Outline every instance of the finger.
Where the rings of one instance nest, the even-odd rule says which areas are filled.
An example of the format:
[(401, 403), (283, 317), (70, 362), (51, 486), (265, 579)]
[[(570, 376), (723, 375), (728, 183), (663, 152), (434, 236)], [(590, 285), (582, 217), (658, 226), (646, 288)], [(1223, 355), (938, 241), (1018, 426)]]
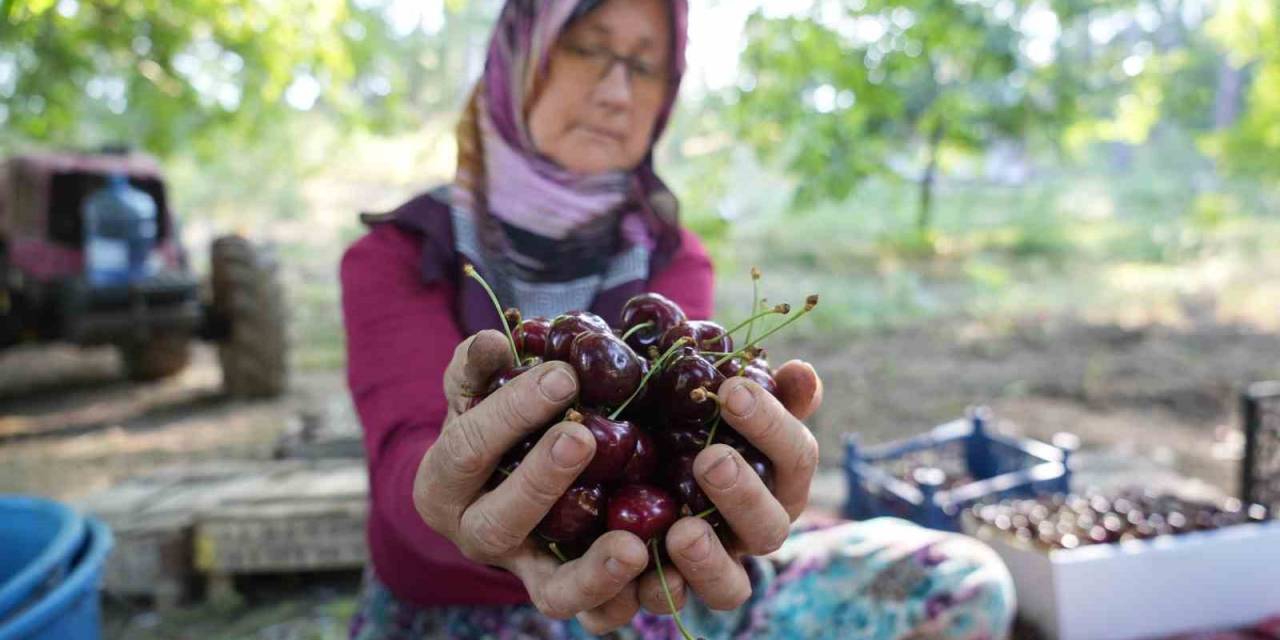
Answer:
[(557, 500), (568, 490), (582, 470), (590, 462), (595, 450), (595, 439), (585, 427), (576, 423), (566, 422), (554, 426), (516, 468), (514, 472), (494, 490), (483, 495), (468, 507), (461, 517), (462, 539), (476, 546), (469, 551), (480, 557), (494, 557), (509, 553), (527, 538)]
[(492, 330), (484, 330), (461, 342), (456, 348), (452, 359), (446, 370), (444, 381), (445, 395), (454, 413), (463, 413), (471, 397), (486, 392), (491, 377), (500, 369), (513, 364), (513, 358), (508, 341), (502, 333)]
[(782, 403), (793, 416), (802, 421), (810, 417), (820, 408), (823, 398), (823, 383), (810, 363), (792, 359), (774, 372), (774, 379), (777, 384), (779, 398)]
[(607, 602), (591, 610), (578, 614), (578, 620), (585, 630), (594, 635), (601, 635), (629, 624), (639, 610), (639, 604), (636, 585), (634, 581), (625, 585), (619, 594)]
[(547, 572), (547, 557), (523, 558), (514, 564), (514, 571), (523, 581), (535, 606), (546, 616), (563, 620), (597, 607), (617, 596), (646, 566), (648, 559), (646, 547), (636, 536), (628, 532), (612, 531), (603, 535), (592, 544), (585, 555)]
[[(636, 586), (637, 593), (641, 606), (650, 613), (658, 615), (670, 615), (672, 607), (663, 588), (661, 581), (656, 570), (651, 570), (646, 573), (637, 581)], [(664, 565), (663, 569), (665, 578), (676, 610), (682, 610), (686, 600), (686, 585), (683, 577), (673, 565)]]
[(694, 473), (698, 483), (737, 537), (742, 549), (751, 555), (765, 555), (778, 549), (787, 538), (791, 518), (777, 498), (768, 490), (760, 476), (753, 472), (738, 452), (723, 444), (716, 444), (699, 453), (694, 462)]
[(668, 551), (687, 584), (711, 609), (727, 610), (739, 607), (751, 596), (751, 584), (741, 563), (730, 556), (714, 533), (710, 525), (700, 518), (686, 517), (677, 522), (668, 533), (667, 540)]
[(415, 489), (415, 502), (432, 514), (432, 519), (458, 521), (465, 507), (473, 501), (504, 453), (529, 433), (539, 429), (559, 416), (570, 403), (577, 389), (576, 379), (571, 368), (559, 361), (539, 366), (518, 377), (471, 410), (447, 422), (438, 440), (427, 452), (420, 467)]
[(742, 377), (731, 377), (721, 384), (718, 394), (723, 404), (721, 416), (741, 435), (770, 459), (774, 467), (776, 489), (775, 494), (792, 519), (796, 518), (807, 503), (811, 481), (819, 460), (818, 443), (809, 430), (793, 416), (771, 395), (754, 382)]

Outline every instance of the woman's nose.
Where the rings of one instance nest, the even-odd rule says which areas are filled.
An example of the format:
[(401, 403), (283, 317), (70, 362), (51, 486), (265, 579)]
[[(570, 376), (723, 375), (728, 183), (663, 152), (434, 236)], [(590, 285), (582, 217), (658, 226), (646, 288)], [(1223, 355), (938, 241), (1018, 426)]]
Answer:
[(629, 74), (627, 67), (622, 61), (615, 61), (600, 81), (596, 90), (597, 99), (609, 107), (621, 109), (629, 107), (632, 97)]

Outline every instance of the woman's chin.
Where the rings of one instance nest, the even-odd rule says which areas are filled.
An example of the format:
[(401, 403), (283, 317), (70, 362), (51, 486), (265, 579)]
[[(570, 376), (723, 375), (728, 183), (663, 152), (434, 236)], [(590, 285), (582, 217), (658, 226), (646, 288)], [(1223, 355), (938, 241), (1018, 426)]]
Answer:
[(623, 161), (623, 153), (617, 145), (592, 145), (588, 147), (580, 147), (573, 150), (562, 159), (558, 160), (562, 167), (574, 173), (584, 175), (595, 175), (629, 168)]

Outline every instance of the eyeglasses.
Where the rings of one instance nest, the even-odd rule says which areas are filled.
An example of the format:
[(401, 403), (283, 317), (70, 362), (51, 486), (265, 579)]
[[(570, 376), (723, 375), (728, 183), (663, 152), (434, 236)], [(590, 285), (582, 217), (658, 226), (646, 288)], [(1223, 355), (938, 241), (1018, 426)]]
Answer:
[(664, 88), (667, 78), (667, 71), (665, 67), (660, 68), (636, 57), (620, 55), (604, 47), (581, 45), (570, 42), (563, 42), (557, 46), (566, 54), (564, 60), (577, 68), (577, 72), (598, 81), (606, 77), (616, 64), (621, 63), (626, 71), (629, 80), (634, 88), (650, 90)]

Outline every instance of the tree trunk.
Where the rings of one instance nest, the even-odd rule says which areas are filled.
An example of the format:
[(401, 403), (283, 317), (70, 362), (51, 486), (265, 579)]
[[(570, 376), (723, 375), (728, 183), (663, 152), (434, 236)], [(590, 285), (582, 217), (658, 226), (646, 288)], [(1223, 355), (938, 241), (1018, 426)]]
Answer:
[(928, 231), (932, 225), (932, 198), (937, 169), (939, 148), (944, 130), (944, 125), (940, 123), (934, 125), (933, 129), (930, 135), (928, 151), (928, 164), (921, 180), (920, 191), (920, 203), (917, 221), (917, 230), (922, 233)]
[(1212, 125), (1214, 130), (1224, 130), (1230, 128), (1238, 119), (1240, 111), (1243, 80), (1242, 70), (1231, 64), (1227, 57), (1223, 56), (1220, 64), (1218, 76), (1218, 86), (1216, 90)]

